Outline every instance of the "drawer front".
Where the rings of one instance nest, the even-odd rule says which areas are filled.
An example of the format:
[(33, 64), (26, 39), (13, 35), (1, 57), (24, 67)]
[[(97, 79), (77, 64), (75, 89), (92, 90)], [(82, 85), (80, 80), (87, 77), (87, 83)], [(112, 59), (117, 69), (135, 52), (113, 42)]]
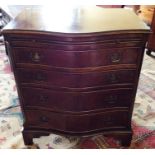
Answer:
[(17, 75), (19, 80), (21, 84), (37, 84), (42, 85), (48, 87), (60, 87), (77, 88), (96, 87), (101, 87), (106, 85), (125, 84), (133, 84), (135, 80), (136, 74), (136, 70), (122, 70), (103, 72), (97, 72), (77, 73), (72, 73), (53, 71), (49, 71), (33, 69), (17, 69)]
[(131, 33), (123, 34), (125, 33), (113, 34), (94, 34), (96, 33), (86, 34), (66, 34), (56, 35), (52, 34), (48, 35), (43, 33), (44, 34), (37, 33), (39, 34), (35, 33), (34, 34), (26, 32), (25, 34), (23, 33), (17, 34), (19, 33), (13, 33), (7, 34), (8, 36), (13, 42), (12, 44), (15, 46), (21, 46), (25, 44), (27, 41), (29, 44), (29, 46), (36, 42), (36, 43), (40, 43), (38, 45), (41, 43), (53, 43), (53, 42), (61, 44), (60, 43), (68, 44), (71, 43), (84, 43), (95, 42), (93, 43), (100, 42), (111, 42), (117, 44), (120, 42), (133, 42), (135, 41), (144, 42), (146, 36), (144, 34), (136, 33)]
[(78, 115), (58, 113), (48, 111), (40, 110), (36, 110), (32, 109), (31, 111), (30, 109), (25, 111), (26, 122), (24, 126), (26, 127), (27, 125), (30, 129), (31, 127), (36, 128), (51, 129), (58, 130), (75, 133), (82, 132), (87, 132), (104, 129), (113, 128), (124, 128), (127, 126), (128, 122), (128, 111), (124, 110), (118, 110), (106, 112), (83, 114)]
[[(108, 40), (92, 41), (80, 42), (71, 42), (73, 41), (67, 42), (59, 42), (51, 40), (47, 41), (39, 39), (40, 40), (35, 39), (23, 40), (20, 38), (20, 40), (12, 40), (10, 43), (12, 47), (33, 47), (40, 48), (49, 49), (49, 48), (53, 50), (65, 50), (70, 51), (74, 50), (76, 51), (93, 50), (107, 48), (111, 48), (111, 47), (115, 48), (124, 47), (139, 47), (144, 46), (145, 42), (143, 40), (139, 39), (124, 39), (112, 38)], [(91, 35), (90, 38), (92, 38)], [(82, 37), (81, 40), (83, 39)]]
[(53, 109), (57, 111), (92, 111), (96, 109), (110, 108), (115, 107), (129, 107), (131, 106), (132, 94), (132, 89), (126, 88), (108, 90), (104, 91), (104, 90), (93, 91), (85, 92), (71, 92), (42, 89), (38, 88), (33, 88), (26, 87), (22, 88), (22, 96), (24, 100), (24, 105), (27, 107), (42, 107), (46, 109), (50, 109), (49, 108)]
[(17, 66), (20, 64), (30, 64), (41, 65), (45, 65), (53, 67), (72, 68), (91, 67), (95, 67), (120, 64), (137, 64), (138, 62), (138, 57), (141, 52), (141, 48), (118, 48), (103, 50), (96, 50), (78, 51), (74, 51), (54, 50), (47, 47), (45, 49), (39, 48), (14, 48), (12, 49), (15, 57), (15, 62)]

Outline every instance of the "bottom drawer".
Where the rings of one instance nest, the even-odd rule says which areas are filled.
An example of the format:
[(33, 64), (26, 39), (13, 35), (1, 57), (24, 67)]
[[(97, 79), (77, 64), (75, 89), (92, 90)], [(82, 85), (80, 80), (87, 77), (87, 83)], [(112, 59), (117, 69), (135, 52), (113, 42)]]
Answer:
[(113, 128), (123, 128), (127, 127), (128, 123), (128, 110), (112, 110), (105, 112), (101, 112), (82, 114), (76, 114), (62, 113), (58, 113), (49, 111), (37, 110), (30, 110), (30, 109), (25, 111), (26, 122), (25, 123), (25, 127), (32, 128), (37, 128), (50, 129), (68, 132), (69, 133), (73, 133), (90, 132), (92, 131)]

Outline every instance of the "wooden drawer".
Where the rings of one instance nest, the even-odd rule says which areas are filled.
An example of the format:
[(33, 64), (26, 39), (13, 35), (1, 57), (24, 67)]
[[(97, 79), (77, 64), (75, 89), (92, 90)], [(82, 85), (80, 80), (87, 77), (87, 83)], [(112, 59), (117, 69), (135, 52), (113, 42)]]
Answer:
[(17, 69), (17, 75), (18, 79), (21, 84), (36, 84), (48, 87), (61, 87), (76, 88), (95, 87), (99, 87), (118, 84), (133, 84), (135, 80), (136, 74), (136, 70), (117, 70), (105, 72), (96, 72), (76, 73), (71, 73), (54, 71), (50, 71), (35, 69), (27, 69), (23, 68), (21, 69)]
[(101, 48), (97, 50), (76, 51), (72, 51), (56, 50), (50, 48), (50, 47), (47, 47), (43, 48), (14, 48), (12, 49), (14, 54), (16, 66), (23, 64), (45, 65), (48, 66), (54, 67), (69, 68), (74, 68), (91, 67), (95, 67), (112, 65), (125, 64), (132, 64), (136, 65), (138, 62), (138, 56), (140, 56), (142, 51), (141, 48), (122, 48), (104, 49), (104, 50)]
[(27, 107), (42, 107), (46, 109), (52, 108), (53, 109), (57, 111), (77, 111), (75, 112), (84, 111), (92, 111), (98, 109), (110, 108), (115, 107), (127, 107), (131, 106), (132, 94), (132, 89), (130, 88), (122, 88), (118, 89), (102, 90), (92, 91), (78, 92), (51, 90), (37, 88), (23, 87), (21, 90), (22, 96), (24, 101), (24, 105)]
[(69, 132), (74, 133), (82, 132), (83, 133), (98, 130), (114, 128), (125, 128), (127, 124), (128, 120), (128, 111), (126, 110), (113, 110), (105, 112), (93, 113), (83, 114), (73, 115), (75, 114), (59, 113), (55, 113), (55, 112), (40, 110), (29, 109), (25, 110), (26, 122), (25, 127), (27, 126), (30, 128), (35, 128), (52, 129), (56, 130)]
[(140, 47), (144, 45), (144, 42), (142, 40), (138, 40), (120, 39), (114, 38), (114, 39), (96, 42), (91, 41), (83, 42), (74, 42), (76, 43), (70, 42), (59, 42), (38, 40), (38, 41), (34, 39), (32, 40), (29, 39), (28, 41), (24, 40), (16, 40), (11, 42), (11, 46), (14, 47), (32, 47), (50, 49), (48, 48), (55, 50), (65, 50), (70, 51), (74, 50), (76, 51), (93, 50), (107, 48), (111, 48), (111, 47), (115, 48), (122, 47)]
[(20, 44), (21, 40), (23, 42), (29, 42), (29, 46), (33, 46), (33, 43), (39, 43), (37, 44), (44, 43), (54, 43), (52, 42), (64, 44), (82, 43), (86, 43), (95, 42), (93, 43), (100, 42), (110, 42), (114, 43), (114, 42), (118, 44), (120, 42), (126, 42), (139, 41), (144, 42), (144, 39), (145, 41), (147, 35), (145, 36), (144, 34), (138, 33), (131, 33), (125, 34), (127, 33), (111, 34), (91, 33), (90, 35), (89, 33), (83, 34), (65, 34), (57, 35), (51, 34), (49, 35), (45, 33), (45, 32), (41, 34), (41, 32), (32, 34), (32, 31), (31, 33), (25, 32), (27, 33), (21, 32), (23, 33), (14, 33), (6, 34), (6, 36), (7, 36), (11, 39), (12, 45), (17, 46), (22, 46), (25, 44)]

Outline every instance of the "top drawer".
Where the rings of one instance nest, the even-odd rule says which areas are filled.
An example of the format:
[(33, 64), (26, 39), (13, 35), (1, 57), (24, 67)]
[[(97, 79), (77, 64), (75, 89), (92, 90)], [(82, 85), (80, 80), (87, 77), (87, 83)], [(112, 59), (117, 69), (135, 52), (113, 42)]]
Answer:
[(30, 32), (32, 33), (25, 32), (27, 33), (21, 32), (23, 33), (17, 32), (19, 33), (15, 33), (3, 34), (7, 37), (12, 41), (22, 41), (32, 43), (32, 41), (45, 43), (60, 42), (66, 42), (65, 45), (68, 41), (68, 43), (79, 43), (98, 42), (112, 42), (119, 41), (123, 42), (124, 41), (129, 42), (136, 41), (145, 42), (146, 39), (148, 34), (138, 33), (125, 33), (121, 32), (117, 33), (100, 33), (76, 34), (61, 34), (63, 33), (57, 34), (51, 34), (43, 32), (44, 33), (38, 32), (40, 33), (36, 33)]
[(66, 50), (70, 51), (74, 50), (78, 51), (89, 50), (93, 50), (107, 48), (116, 47), (114, 48), (123, 47), (139, 47), (144, 46), (144, 42), (140, 40), (130, 40), (128, 39), (124, 40), (118, 39), (114, 38), (116, 39), (102, 41), (96, 42), (89, 41), (85, 42), (75, 42), (77, 43), (69, 42), (54, 42), (56, 41), (50, 42), (49, 40), (49, 42), (42, 40), (31, 39), (29, 40), (14, 40), (10, 42), (11, 46), (14, 47), (28, 47), (45, 48), (51, 48), (55, 50)]
[(17, 66), (23, 64), (28, 64), (43, 65), (55, 67), (71, 68), (92, 67), (97, 67), (110, 65), (123, 64), (132, 64), (136, 65), (138, 62), (138, 58), (141, 54), (143, 49), (139, 48), (120, 48), (104, 49), (96, 50), (78, 51), (74, 51), (54, 50), (47, 47), (46, 49), (42, 48), (29, 48), (19, 47), (17, 48), (12, 48), (12, 52), (14, 53), (15, 61), (15, 62)]

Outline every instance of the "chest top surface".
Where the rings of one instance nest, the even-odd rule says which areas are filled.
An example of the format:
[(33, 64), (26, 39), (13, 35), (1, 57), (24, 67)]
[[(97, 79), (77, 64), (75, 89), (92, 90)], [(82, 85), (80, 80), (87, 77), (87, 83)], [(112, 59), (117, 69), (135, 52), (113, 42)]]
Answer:
[(126, 31), (135, 31), (148, 32), (149, 29), (147, 25), (141, 21), (138, 17), (133, 11), (126, 9), (103, 8), (96, 6), (90, 7), (62, 7), (56, 8), (51, 6), (49, 7), (45, 7), (41, 6), (43, 7), (34, 7), (28, 8), (26, 9), (22, 12), (12, 21), (4, 28), (3, 32), (18, 31), (30, 31), (41, 32), (66, 33), (74, 33), (72, 34), (81, 33), (92, 33), (103, 32)]

